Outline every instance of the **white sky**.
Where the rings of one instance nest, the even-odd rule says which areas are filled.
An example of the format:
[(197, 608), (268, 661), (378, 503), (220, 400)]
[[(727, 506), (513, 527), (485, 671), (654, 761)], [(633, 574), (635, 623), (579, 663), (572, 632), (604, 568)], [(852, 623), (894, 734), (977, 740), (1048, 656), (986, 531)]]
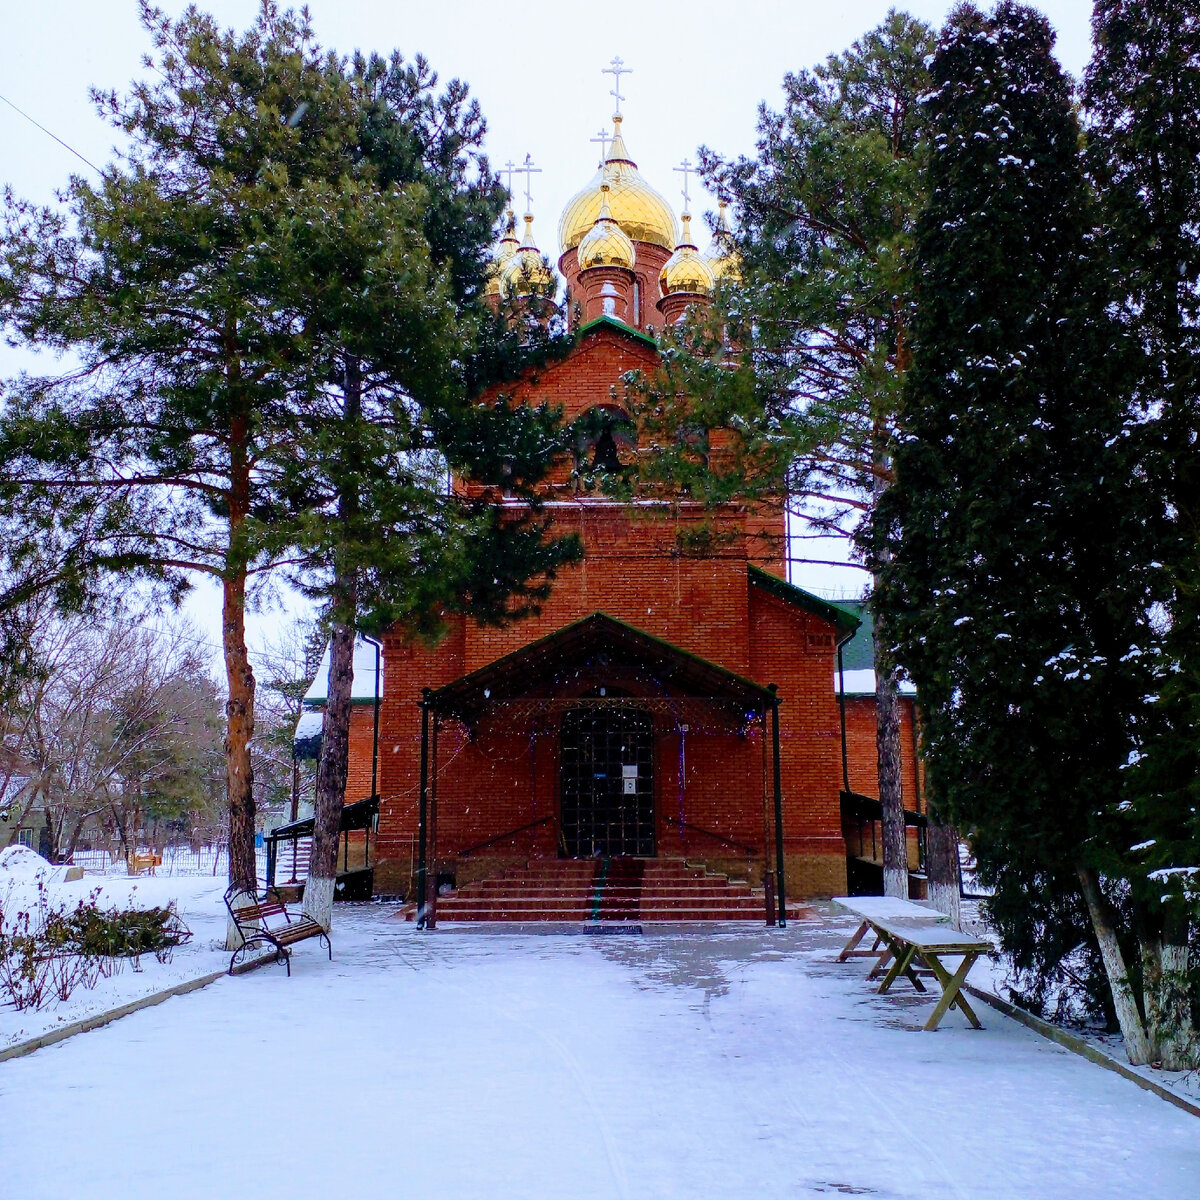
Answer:
[[(588, 141), (610, 120), (612, 77), (600, 71), (617, 54), (633, 72), (621, 80), (626, 141), (645, 178), (679, 208), (681, 176), (671, 170), (704, 143), (726, 155), (752, 154), (758, 104), (779, 107), (782, 76), (844, 49), (886, 16), (887, 0), (744, 0), (739, 4), (697, 0), (691, 6), (648, 0), (637, 5), (567, 4), (535, 0), (504, 7), (491, 0), (445, 0), (441, 3), (370, 0), (309, 0), (317, 37), (343, 54), (357, 49), (425, 55), (444, 81), (456, 76), (468, 82), (489, 123), (488, 150), (495, 166), (530, 155), (543, 172), (532, 177), (534, 228), (540, 248), (555, 259), (557, 219), (566, 201), (595, 171), (599, 148)], [(87, 100), (88, 85), (121, 89), (142, 70), (140, 58), (150, 48), (132, 0), (6, 0), (0, 44), (0, 94), (96, 164), (107, 162), (114, 137)], [(40, 130), (0, 101), (0, 179), (24, 198), (48, 203), (69, 174), (88, 168)], [(1040, 0), (1057, 31), (1060, 62), (1077, 76), (1089, 57), (1090, 0)], [(796, 582), (828, 593), (858, 592), (862, 573), (811, 569), (797, 573)], [(201, 588), (187, 606), (215, 644), (219, 641), (219, 609), (215, 589)], [(257, 10), (257, 0), (210, 0), (204, 6), (225, 24), (245, 28)], [(901, 7), (932, 24), (940, 24), (952, 5), (939, 0), (919, 0)], [(713, 205), (693, 181), (693, 213), (703, 213)], [(12, 371), (20, 359), (0, 349), (0, 372)], [(186, 7), (180, 0), (159, 0), (165, 11), (177, 15)], [(271, 625), (280, 618), (266, 613), (259, 624)]]

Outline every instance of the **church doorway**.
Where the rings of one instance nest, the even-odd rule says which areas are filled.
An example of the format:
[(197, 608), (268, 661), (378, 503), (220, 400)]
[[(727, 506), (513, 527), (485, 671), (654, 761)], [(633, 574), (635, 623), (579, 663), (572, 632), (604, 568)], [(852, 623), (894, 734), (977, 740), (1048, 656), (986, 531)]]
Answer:
[(563, 849), (568, 857), (654, 857), (653, 721), (649, 713), (633, 704), (627, 706), (585, 702), (564, 712), (561, 728), (561, 828)]

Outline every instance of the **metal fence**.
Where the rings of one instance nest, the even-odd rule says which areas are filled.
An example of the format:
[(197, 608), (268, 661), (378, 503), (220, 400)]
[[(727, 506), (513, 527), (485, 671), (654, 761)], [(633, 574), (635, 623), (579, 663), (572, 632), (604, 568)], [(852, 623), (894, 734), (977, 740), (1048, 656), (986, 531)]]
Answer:
[[(165, 847), (162, 853), (162, 862), (153, 869), (156, 876), (179, 877), (209, 876), (224, 879), (228, 873), (228, 852), (225, 846), (203, 846), (197, 849), (187, 845)], [(129, 873), (125, 858), (112, 856), (107, 850), (78, 850), (72, 856), (70, 864), (82, 867), (86, 875), (125, 876)], [(298, 856), (294, 870), (290, 851), (280, 857), (281, 878), (302, 880), (307, 877), (308, 855), (306, 849)], [(259, 880), (266, 882), (266, 848), (258, 848), (256, 852), (256, 867)], [(149, 848), (139, 848), (138, 854), (151, 854)]]

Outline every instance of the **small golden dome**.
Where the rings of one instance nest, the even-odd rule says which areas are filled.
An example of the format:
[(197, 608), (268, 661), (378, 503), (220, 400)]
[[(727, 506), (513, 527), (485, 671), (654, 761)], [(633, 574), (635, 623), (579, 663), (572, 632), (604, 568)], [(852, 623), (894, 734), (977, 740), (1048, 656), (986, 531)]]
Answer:
[(519, 247), (508, 259), (500, 269), (501, 289), (508, 295), (529, 295), (533, 290), (544, 288), (552, 280), (552, 275), (533, 238), (532, 231), (533, 215), (527, 212), (524, 216), (525, 234)]
[(728, 279), (736, 283), (741, 281), (740, 259), (737, 253), (731, 228), (726, 215), (726, 203), (719, 200), (717, 221), (712, 240), (704, 253), (703, 258), (708, 264), (716, 280)]
[(592, 180), (567, 203), (559, 223), (559, 240), (562, 253), (578, 246), (597, 222), (601, 205), (601, 184), (609, 184), (609, 204), (611, 215), (630, 239), (673, 249), (677, 239), (677, 226), (671, 207), (641, 176), (634, 161), (629, 158), (621, 131), (622, 117), (614, 116), (614, 137), (603, 166)]
[(611, 214), (609, 203), (610, 185), (606, 182), (601, 184), (601, 204), (599, 214), (593, 226), (580, 242), (578, 248), (578, 263), (581, 270), (604, 266), (620, 267), (632, 270), (637, 255), (632, 242)]
[(499, 241), (494, 251), (492, 261), (488, 269), (488, 278), (484, 293), (489, 296), (501, 294), (501, 270), (517, 252), (520, 244), (516, 234), (516, 224), (514, 211), (510, 207), (506, 214), (506, 223), (504, 236)]
[(715, 287), (715, 278), (711, 267), (699, 254), (695, 245), (691, 242), (690, 215), (684, 214), (682, 218), (683, 226), (682, 238), (660, 273), (660, 287), (664, 297), (673, 294), (692, 294), (710, 297)]

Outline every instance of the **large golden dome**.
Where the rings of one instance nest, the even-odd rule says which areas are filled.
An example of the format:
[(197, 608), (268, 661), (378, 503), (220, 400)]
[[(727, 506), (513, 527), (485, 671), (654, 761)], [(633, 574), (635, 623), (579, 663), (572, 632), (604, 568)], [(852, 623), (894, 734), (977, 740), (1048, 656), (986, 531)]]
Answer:
[(664, 297), (678, 293), (711, 296), (715, 286), (714, 274), (710, 266), (699, 254), (697, 248), (691, 241), (690, 216), (684, 213), (682, 239), (660, 272), (660, 287)]
[(610, 188), (608, 198), (611, 215), (630, 239), (660, 246), (671, 251), (677, 243), (677, 225), (671, 206), (641, 176), (634, 161), (629, 158), (621, 131), (621, 118), (618, 114), (614, 119), (614, 135), (604, 165), (591, 181), (567, 203), (559, 223), (559, 240), (562, 253), (577, 247), (599, 218), (602, 199), (600, 185), (607, 182)]
[(609, 266), (633, 269), (636, 256), (634, 245), (611, 214), (609, 203), (610, 185), (605, 181), (601, 186), (601, 207), (596, 222), (580, 242), (577, 250), (579, 267), (581, 271), (596, 267)]

